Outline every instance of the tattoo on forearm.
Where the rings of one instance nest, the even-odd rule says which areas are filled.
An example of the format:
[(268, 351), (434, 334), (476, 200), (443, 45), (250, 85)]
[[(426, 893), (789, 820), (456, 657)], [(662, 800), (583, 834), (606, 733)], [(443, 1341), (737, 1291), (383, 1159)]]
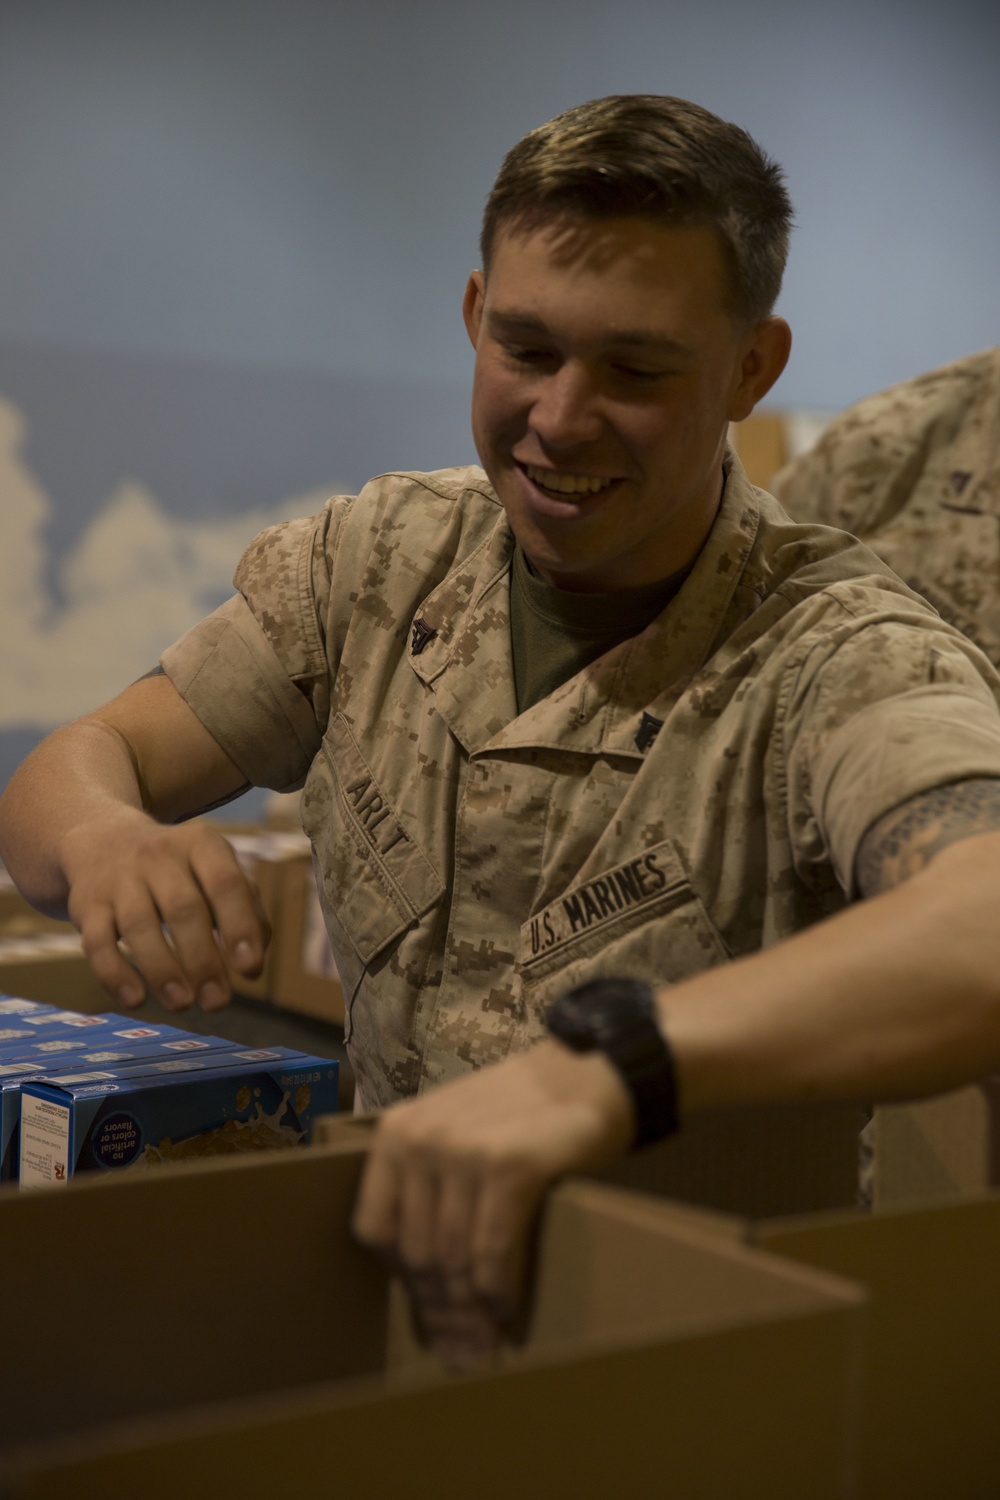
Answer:
[(924, 868), (939, 851), (953, 843), (973, 835), (1000, 830), (1000, 779), (978, 778), (955, 782), (915, 796), (878, 820), (865, 834), (859, 846), (856, 863), (857, 884), (862, 894), (867, 897), (895, 887)]

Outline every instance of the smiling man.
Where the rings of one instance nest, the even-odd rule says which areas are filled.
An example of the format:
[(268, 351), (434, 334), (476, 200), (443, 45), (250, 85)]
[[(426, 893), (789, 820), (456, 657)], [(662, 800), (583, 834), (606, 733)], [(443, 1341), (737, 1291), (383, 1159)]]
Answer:
[(773, 317), (749, 325), (727, 311), (727, 270), (718, 234), (704, 225), (660, 225), (635, 216), (616, 220), (509, 226), (489, 256), (489, 278), (474, 272), (465, 295), (465, 322), (477, 353), (472, 418), (477, 448), (521, 548), (536, 575), (565, 590), (609, 594), (661, 582), (686, 568), (700, 549), (718, 511), (723, 482), (722, 463), (726, 422), (745, 416), (781, 371), (788, 351), (788, 326)]
[(39, 748), (4, 797), (1, 848), (22, 889), (42, 906), (69, 911), (109, 992), (129, 1004), (148, 986), (170, 1006), (225, 1003), (220, 944), (247, 974), (260, 964), (264, 935), (251, 892), (221, 838), (202, 823), (165, 827), (252, 784), (302, 790), (330, 931), (348, 1002), (348, 1043), (362, 1106), (386, 1107), (358, 1202), (357, 1233), (405, 1270), (429, 1336), (454, 1360), (486, 1350), (516, 1310), (532, 1216), (553, 1177), (666, 1135), (701, 1107), (810, 1099), (882, 1099), (941, 1089), (1000, 1065), (1000, 722), (990, 664), (849, 535), (794, 523), (745, 477), (725, 438), (782, 373), (791, 336), (775, 315), (791, 214), (779, 171), (743, 131), (680, 99), (626, 95), (587, 103), (529, 134), (506, 158), (485, 210), (482, 269), (470, 277), (463, 312), (476, 355), (472, 421), (483, 468), (383, 476), (320, 514), (261, 534), (238, 565), (237, 596), (163, 655), (162, 670)]

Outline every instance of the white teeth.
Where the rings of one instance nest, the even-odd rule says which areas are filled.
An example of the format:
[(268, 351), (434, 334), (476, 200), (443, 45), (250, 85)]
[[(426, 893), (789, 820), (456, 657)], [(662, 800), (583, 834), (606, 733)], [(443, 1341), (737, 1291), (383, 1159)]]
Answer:
[(595, 494), (615, 481), (610, 478), (562, 473), (525, 464), (525, 470), (531, 480), (545, 490), (561, 494)]

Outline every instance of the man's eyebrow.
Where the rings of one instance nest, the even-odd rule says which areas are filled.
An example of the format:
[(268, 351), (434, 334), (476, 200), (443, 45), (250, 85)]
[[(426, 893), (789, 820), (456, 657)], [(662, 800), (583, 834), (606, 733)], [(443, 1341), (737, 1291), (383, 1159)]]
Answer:
[[(602, 346), (610, 348), (634, 348), (690, 358), (696, 352), (683, 342), (646, 330), (615, 329), (599, 340)], [(491, 327), (510, 336), (551, 338), (553, 333), (542, 320), (531, 314), (491, 309), (487, 315)]]

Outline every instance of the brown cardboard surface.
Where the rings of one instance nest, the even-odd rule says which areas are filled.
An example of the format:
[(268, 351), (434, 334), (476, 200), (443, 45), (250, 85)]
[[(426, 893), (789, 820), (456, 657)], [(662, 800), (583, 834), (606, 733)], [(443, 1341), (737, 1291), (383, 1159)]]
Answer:
[(185, 1424), (176, 1419), (120, 1432), (116, 1443), (30, 1457), (7, 1475), (4, 1496), (35, 1500), (215, 1500), (219, 1494), (315, 1493), (392, 1500), (404, 1495), (442, 1500), (508, 1500), (519, 1495), (557, 1500), (608, 1495), (661, 1495), (693, 1500), (727, 1500), (744, 1494), (814, 1500), (851, 1495), (846, 1445), (831, 1414), (843, 1406), (842, 1368), (847, 1356), (837, 1315), (828, 1312), (809, 1321), (747, 1326), (695, 1340), (599, 1353), (579, 1362), (523, 1369), (435, 1387), (387, 1390), (313, 1390), (296, 1399), (251, 1403), (242, 1411), (208, 1413)]
[(1000, 1079), (994, 1076), (945, 1094), (909, 1103), (879, 1106), (874, 1112), (874, 1207), (878, 1210), (892, 1204), (935, 1197), (952, 1198), (986, 1190), (1000, 1183), (1000, 1154), (997, 1137), (1000, 1124)]
[(39, 932), (55, 932), (72, 933), (74, 929), (70, 923), (47, 917), (30, 906), (12, 886), (0, 886), (0, 939), (27, 937)]
[(997, 1353), (1000, 1343), (1000, 1193), (953, 1203), (890, 1209), (874, 1216), (846, 1215), (757, 1226), (754, 1242), (776, 1252), (857, 1280), (871, 1289), (872, 1305), (864, 1384), (866, 1389), (861, 1446), (862, 1500), (918, 1500), (922, 1497), (960, 1496), (963, 1500), (994, 1499), (1000, 1491), (1000, 1422), (997, 1417)]
[(112, 1003), (99, 984), (84, 956), (77, 935), (71, 932), (38, 932), (32, 936), (0, 940), (0, 992), (23, 997), (83, 1012), (93, 1013), (111, 1008)]
[(293, 832), (269, 830), (253, 825), (240, 825), (234, 828), (218, 822), (215, 827), (231, 841), (244, 871), (256, 885), (264, 913), (270, 923), (272, 935), (260, 977), (250, 979), (232, 969), (228, 970), (230, 982), (237, 992), (256, 998), (273, 999), (284, 936), (286, 890), (289, 874), (295, 868), (309, 863), (308, 842), (300, 831), (297, 836)]
[(628, 1156), (602, 1175), (602, 1180), (752, 1218), (767, 1217), (856, 1205), (858, 1180), (858, 1136), (867, 1115), (856, 1105), (811, 1105), (707, 1112), (686, 1122), (680, 1134), (658, 1145)]
[(284, 1008), (343, 1026), (346, 1021), (343, 990), (336, 973), (325, 974), (312, 972), (305, 961), (306, 935), (310, 904), (315, 898), (315, 880), (311, 859), (305, 858), (289, 865), (284, 874), (283, 901), (280, 932), (275, 955), (272, 996), (276, 1003)]
[(757, 412), (742, 422), (731, 426), (731, 439), (752, 484), (767, 489), (774, 474), (789, 460), (785, 414), (777, 412)]
[(8, 1377), (0, 1407), (0, 1449), (106, 1419), (111, 1411), (122, 1417), (204, 1401), (379, 1369), (384, 1358), (386, 1277), (344, 1231), (360, 1168), (359, 1153), (303, 1149), (112, 1178), (82, 1177), (55, 1191), (0, 1190), (0, 1258), (5, 1286), (24, 1288), (23, 1296), (5, 1298), (4, 1367)]
[(759, 1493), (797, 1500), (848, 1495), (863, 1296), (858, 1289), (735, 1243), (729, 1229), (661, 1202), (590, 1183), (567, 1183), (553, 1195), (541, 1247), (532, 1337), (493, 1371), (462, 1379), (431, 1369), (378, 1372), (385, 1349), (387, 1290), (382, 1272), (351, 1241), (346, 1225), (363, 1152), (351, 1144), (127, 1179), (72, 1184), (61, 1192), (0, 1196), (0, 1261), (9, 1284), (45, 1287), (46, 1296), (7, 1303), (4, 1368), (17, 1372), (17, 1388), (0, 1410), (0, 1446), (7, 1448), (6, 1496), (194, 1497), (289, 1488), (316, 1494), (482, 1496), (656, 1493), (703, 1497)]
[[(858, 1178), (858, 1135), (867, 1113), (856, 1105), (830, 1106), (826, 1105), (708, 1112), (686, 1123), (680, 1135), (624, 1158), (595, 1176), (595, 1180), (687, 1204), (690, 1210), (709, 1209), (716, 1225), (720, 1214), (735, 1216), (730, 1222), (742, 1224), (743, 1220), (856, 1206)], [(378, 1117), (374, 1114), (324, 1117), (315, 1123), (313, 1138), (321, 1142), (343, 1139), (343, 1132), (366, 1133)]]

